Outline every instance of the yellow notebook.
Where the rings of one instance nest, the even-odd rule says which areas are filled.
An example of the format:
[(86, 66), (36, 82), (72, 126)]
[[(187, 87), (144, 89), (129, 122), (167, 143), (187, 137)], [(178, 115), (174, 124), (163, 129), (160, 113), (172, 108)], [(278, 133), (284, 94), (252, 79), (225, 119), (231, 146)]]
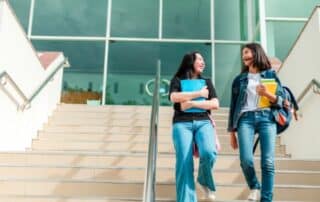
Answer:
[[(277, 87), (277, 84), (275, 80), (273, 79), (261, 79), (261, 83), (266, 86), (268, 92), (275, 95)], [(268, 98), (264, 96), (260, 96), (260, 97), (258, 105), (259, 108), (263, 108), (270, 107), (271, 105), (271, 104)]]

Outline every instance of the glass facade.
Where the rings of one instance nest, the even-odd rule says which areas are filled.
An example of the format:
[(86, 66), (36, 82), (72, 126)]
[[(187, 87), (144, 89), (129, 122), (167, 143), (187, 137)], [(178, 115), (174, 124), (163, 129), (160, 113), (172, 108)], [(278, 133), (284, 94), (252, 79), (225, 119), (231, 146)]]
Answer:
[(97, 41), (51, 41), (42, 41), (32, 40), (33, 44), (37, 50), (42, 51), (61, 51), (67, 56), (71, 66), (64, 70), (64, 86), (65, 90), (80, 90), (80, 89), (88, 91), (90, 90), (100, 92), (102, 91), (101, 86), (102, 86), (103, 70), (104, 59), (105, 43)]
[(245, 41), (248, 39), (247, 18), (248, 16), (246, 7), (247, 5), (244, 0), (238, 0), (234, 1), (226, 0), (228, 1), (222, 0), (215, 0), (215, 5), (214, 9), (215, 17), (215, 39), (220, 40), (234, 40), (241, 41), (241, 40)]
[(215, 46), (216, 60), (216, 75), (215, 79), (216, 85), (216, 90), (218, 94), (219, 98), (222, 102), (223, 106), (228, 106), (231, 94), (231, 91), (230, 91), (232, 83), (233, 80), (236, 75), (239, 74), (241, 67), (241, 45), (223, 44), (218, 44)]
[(28, 28), (29, 18), (30, 12), (31, 0), (23, 0), (25, 1), (17, 0), (9, 0), (10, 4), (14, 10), (22, 25), (25, 31), (27, 32)]
[[(62, 51), (69, 60), (71, 67), (64, 70), (63, 87), (63, 101), (69, 102), (84, 103), (91, 99), (98, 99), (103, 104), (149, 105), (152, 99), (147, 93), (146, 84), (152, 89), (152, 79), (154, 78), (157, 61), (161, 60), (161, 92), (168, 92), (168, 82), (177, 69), (182, 58), (185, 53), (197, 50), (203, 55), (206, 63), (205, 75), (213, 80), (222, 106), (228, 106), (230, 101), (230, 91), (232, 79), (241, 71), (241, 45), (251, 41), (260, 42), (261, 36), (265, 34), (267, 39), (266, 47), (269, 55), (284, 60), (314, 7), (320, 0), (225, 0), (94, 0), (9, 0), (25, 31), (30, 33), (30, 38), (36, 49), (40, 51)], [(161, 96), (161, 105), (171, 105), (167, 97)], [(266, 24), (266, 33), (262, 33), (260, 29), (262, 24)], [(76, 93), (79, 99), (67, 99)], [(265, 10), (266, 16), (260, 16), (261, 10)], [(259, 22), (262, 18), (266, 23)]]
[(275, 21), (269, 21), (271, 22), (267, 22), (267, 34), (268, 32), (267, 38), (268, 36), (267, 41), (268, 53), (270, 56), (274, 56), (278, 58), (282, 61), (286, 58), (288, 54), (290, 49), (296, 40), (303, 27), (305, 23), (306, 22), (297, 22)]
[(34, 16), (33, 21), (32, 34), (37, 35), (67, 36), (105, 36), (106, 28), (107, 4), (107, 0), (53, 0), (36, 0), (34, 8)]
[(266, 13), (267, 17), (282, 17), (297, 18), (299, 17), (304, 18), (309, 17), (312, 11), (316, 5), (320, 4), (320, 0), (266, 0)]
[[(180, 63), (180, 59), (187, 52), (194, 49), (202, 53), (206, 61), (206, 69), (204, 75), (210, 78), (211, 74), (211, 44), (206, 45), (202, 43), (198, 44), (190, 43), (170, 43), (148, 42), (112, 42), (109, 46), (109, 62), (107, 78), (108, 83), (106, 91), (107, 99), (107, 104), (151, 104), (152, 99), (145, 91), (145, 85), (148, 81), (153, 79), (156, 72), (157, 59), (161, 61), (161, 78), (163, 79), (170, 80), (175, 72)], [(167, 97), (161, 97), (161, 105), (170, 105)], [(168, 86), (163, 81), (163, 86), (165, 93), (168, 89)]]
[(133, 37), (154, 38), (158, 37), (159, 17), (158, 13), (159, 13), (159, 0), (137, 0), (131, 1), (133, 0), (113, 0), (112, 3), (111, 28), (111, 36), (118, 37)]
[(267, 33), (267, 51), (270, 56), (274, 56), (278, 58), (282, 61), (287, 57), (291, 48), (296, 40), (304, 25), (310, 15), (315, 7), (320, 4), (320, 0), (266, 0), (265, 8), (267, 21), (266, 25)]
[(176, 1), (168, 0), (163, 0), (163, 38), (171, 38), (194, 39), (206, 39), (210, 40), (210, 0), (200, 0), (196, 1), (192, 0), (174, 0)]

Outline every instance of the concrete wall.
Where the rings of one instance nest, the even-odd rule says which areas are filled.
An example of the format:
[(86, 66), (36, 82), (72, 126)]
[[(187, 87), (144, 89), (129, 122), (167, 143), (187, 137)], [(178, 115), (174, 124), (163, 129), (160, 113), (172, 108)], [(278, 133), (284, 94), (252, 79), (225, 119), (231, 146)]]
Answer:
[(43, 75), (45, 71), (42, 66), (31, 44), (27, 39), (23, 29), (18, 22), (16, 17), (9, 6), (6, 1), (2, 1), (3, 6), (2, 11), (2, 17), (0, 27), (0, 45), (0, 53), (1, 57), (0, 70), (5, 69), (16, 81), (18, 85), (27, 96), (30, 96), (35, 89), (37, 85), (36, 84), (41, 80)]
[[(280, 78), (283, 84), (290, 87), (294, 94), (298, 97), (313, 78), (320, 80), (320, 59), (319, 55), (320, 51), (320, 8), (318, 7), (313, 13), (309, 21), (300, 35), (292, 49), (289, 55), (284, 62), (279, 73)], [(309, 92), (305, 97), (300, 104), (301, 112), (302, 116), (298, 122), (293, 121), (291, 127), (284, 133), (282, 141), (287, 147), (290, 154), (295, 158), (313, 158), (320, 159), (320, 150), (317, 145), (320, 145), (320, 126), (319, 122), (320, 108), (320, 96), (316, 94)]]
[[(63, 70), (61, 69), (32, 102), (30, 108), (23, 111), (17, 109), (16, 104), (9, 98), (8, 94), (18, 97), (16, 91), (10, 83), (2, 86), (7, 92), (0, 90), (0, 102), (1, 122), (0, 127), (1, 131), (0, 136), (0, 151), (11, 150), (19, 151), (23, 150), (27, 147), (30, 147), (32, 138), (36, 137), (38, 131), (47, 120), (49, 116), (60, 100)], [(18, 22), (7, 1), (0, 0), (0, 72), (6, 71), (12, 78), (27, 97), (30, 97), (33, 93), (47, 77), (64, 59), (62, 53), (48, 68), (48, 70), (44, 70), (31, 44), (26, 37), (24, 32), (21, 26)]]

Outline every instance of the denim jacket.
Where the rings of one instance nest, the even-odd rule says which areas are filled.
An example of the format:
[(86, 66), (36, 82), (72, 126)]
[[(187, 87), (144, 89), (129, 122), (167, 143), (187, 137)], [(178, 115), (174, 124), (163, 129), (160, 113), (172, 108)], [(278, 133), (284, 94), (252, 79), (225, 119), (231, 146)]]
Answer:
[[(228, 129), (229, 132), (238, 130), (237, 129), (237, 125), (241, 114), (241, 110), (244, 106), (246, 102), (247, 96), (248, 74), (247, 72), (238, 75), (233, 81), (232, 86), (231, 101), (229, 114)], [(265, 70), (260, 73), (262, 79), (263, 78), (274, 78), (275, 80), (278, 84), (277, 90), (276, 91), (277, 101), (271, 105), (271, 110), (274, 109), (281, 107), (282, 104), (284, 99), (284, 95), (280, 81), (278, 77), (276, 76), (276, 72), (273, 70)]]

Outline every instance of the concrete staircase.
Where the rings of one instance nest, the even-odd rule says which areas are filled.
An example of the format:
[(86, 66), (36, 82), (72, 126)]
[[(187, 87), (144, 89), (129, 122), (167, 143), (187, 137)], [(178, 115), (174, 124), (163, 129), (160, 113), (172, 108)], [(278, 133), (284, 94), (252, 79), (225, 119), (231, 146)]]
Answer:
[[(61, 104), (57, 109), (39, 134), (37, 139), (33, 140), (32, 147), (21, 153), (0, 153), (0, 201), (9, 202), (107, 202), (142, 201), (142, 193), (145, 170), (149, 128), (150, 107), (136, 106), (107, 106), (97, 107), (82, 105), (71, 105)], [(276, 149), (276, 172), (275, 201), (320, 201), (320, 161), (291, 159), (278, 139)], [(228, 136), (226, 132), (227, 116), (227, 109), (221, 109), (214, 113), (218, 132), (223, 149), (219, 154), (215, 167), (214, 174), (217, 185), (217, 201), (225, 202), (235, 201), (239, 202), (245, 200), (248, 193), (240, 168), (237, 152), (230, 149)], [(171, 138), (171, 123), (172, 111), (171, 107), (160, 107), (159, 138), (157, 169), (157, 201), (175, 201), (174, 167), (175, 163), (174, 150)], [(259, 169), (259, 150), (256, 155), (256, 164)], [(198, 190), (198, 196), (202, 199), (202, 194)], [(199, 161), (195, 160), (195, 169)]]

